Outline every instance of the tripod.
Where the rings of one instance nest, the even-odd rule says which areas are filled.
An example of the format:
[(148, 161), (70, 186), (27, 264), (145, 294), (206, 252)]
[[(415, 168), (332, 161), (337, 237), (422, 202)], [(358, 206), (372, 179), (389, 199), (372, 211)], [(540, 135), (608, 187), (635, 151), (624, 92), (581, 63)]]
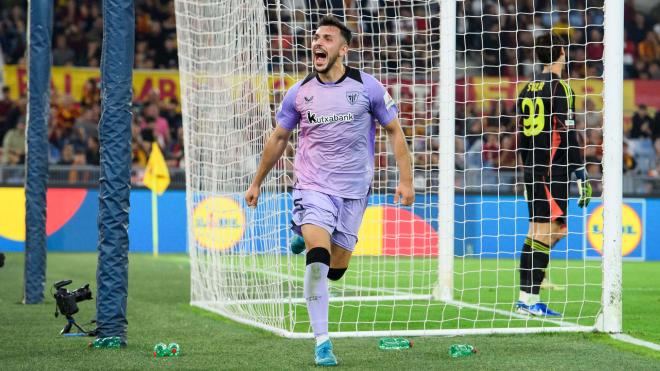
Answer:
[[(87, 331), (79, 325), (71, 315), (66, 315), (67, 321), (68, 321), (61, 331), (60, 334), (64, 336), (96, 336), (96, 330)], [(71, 330), (74, 326), (80, 331), (78, 332), (71, 333)]]

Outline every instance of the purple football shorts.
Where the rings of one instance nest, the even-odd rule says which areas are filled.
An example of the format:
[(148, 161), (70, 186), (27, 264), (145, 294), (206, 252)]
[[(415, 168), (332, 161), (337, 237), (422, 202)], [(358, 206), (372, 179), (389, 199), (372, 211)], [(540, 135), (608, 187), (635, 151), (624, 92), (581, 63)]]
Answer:
[(368, 201), (368, 196), (361, 199), (347, 199), (312, 190), (293, 189), (292, 231), (302, 236), (301, 227), (305, 224), (310, 224), (318, 226), (326, 230), (331, 235), (331, 242), (349, 251), (353, 251), (358, 240), (357, 236)]

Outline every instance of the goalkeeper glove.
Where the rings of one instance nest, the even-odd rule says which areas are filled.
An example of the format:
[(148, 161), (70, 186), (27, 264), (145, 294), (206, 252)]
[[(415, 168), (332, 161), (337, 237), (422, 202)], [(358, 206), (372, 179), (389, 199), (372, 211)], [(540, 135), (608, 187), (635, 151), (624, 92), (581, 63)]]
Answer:
[(587, 207), (590, 202), (592, 194), (592, 187), (589, 181), (587, 172), (584, 167), (576, 169), (574, 173), (577, 179), (577, 183), (579, 195), (578, 206), (581, 208)]

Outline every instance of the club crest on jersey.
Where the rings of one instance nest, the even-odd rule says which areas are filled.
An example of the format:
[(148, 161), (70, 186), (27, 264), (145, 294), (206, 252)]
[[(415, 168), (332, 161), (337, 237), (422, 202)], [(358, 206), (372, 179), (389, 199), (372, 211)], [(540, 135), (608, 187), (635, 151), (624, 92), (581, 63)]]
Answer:
[(354, 117), (352, 113), (346, 113), (327, 115), (318, 115), (314, 112), (307, 110), (306, 114), (308, 122), (313, 125), (318, 124), (331, 124), (339, 122), (349, 122), (353, 121)]
[(354, 105), (358, 100), (359, 96), (359, 92), (357, 91), (350, 91), (346, 92), (346, 98), (348, 102), (352, 105)]

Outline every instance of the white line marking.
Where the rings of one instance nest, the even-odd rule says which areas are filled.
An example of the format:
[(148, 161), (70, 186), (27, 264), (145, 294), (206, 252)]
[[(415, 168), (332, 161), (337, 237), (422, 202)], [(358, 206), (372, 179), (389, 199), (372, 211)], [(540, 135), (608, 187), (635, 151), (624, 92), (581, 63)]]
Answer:
[(514, 317), (519, 319), (534, 320), (554, 324), (563, 327), (581, 327), (579, 324), (573, 323), (561, 320), (552, 320), (547, 317), (540, 317), (528, 315), (519, 314), (515, 312), (486, 307), (475, 304), (466, 303), (464, 302), (452, 300), (453, 301), (446, 301), (447, 304), (453, 305), (459, 307), (465, 307), (481, 311), (488, 311), (505, 316)]
[(611, 337), (617, 340), (628, 343), (645, 347), (656, 351), (660, 351), (660, 345), (655, 343), (639, 339), (626, 334), (618, 333), (620, 334), (611, 334)]

